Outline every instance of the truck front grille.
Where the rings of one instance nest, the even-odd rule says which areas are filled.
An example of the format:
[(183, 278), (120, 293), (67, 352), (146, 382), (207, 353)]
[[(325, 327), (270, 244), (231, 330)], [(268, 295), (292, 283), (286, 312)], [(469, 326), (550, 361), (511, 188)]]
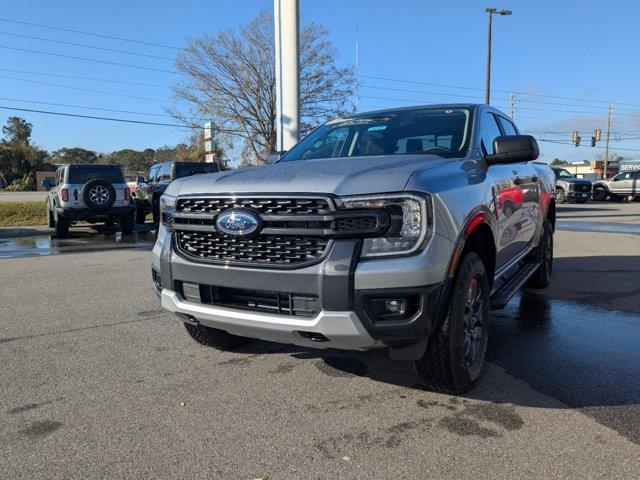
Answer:
[(262, 235), (250, 237), (236, 237), (216, 232), (184, 231), (177, 230), (176, 235), (177, 248), (186, 255), (199, 260), (238, 263), (251, 263), (267, 265), (288, 266), (298, 266), (319, 260), (324, 254), (331, 240), (324, 238), (301, 236), (272, 236)]
[(231, 208), (244, 208), (251, 209), (261, 214), (270, 215), (293, 215), (297, 214), (312, 215), (324, 214), (329, 212), (331, 208), (327, 199), (321, 198), (272, 198), (250, 197), (226, 197), (224, 198), (187, 198), (179, 199), (176, 206), (176, 211), (187, 213), (201, 213), (216, 214)]

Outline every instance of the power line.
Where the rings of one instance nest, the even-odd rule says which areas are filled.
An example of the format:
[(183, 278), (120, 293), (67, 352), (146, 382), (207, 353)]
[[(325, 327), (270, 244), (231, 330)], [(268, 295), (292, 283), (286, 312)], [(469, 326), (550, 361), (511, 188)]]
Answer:
[(167, 100), (136, 96), (105, 91), (84, 88), (54, 83), (35, 80), (31, 80), (8, 76), (0, 75), (0, 79), (1, 78), (20, 81), (30, 83), (52, 86), (74, 90), (92, 93), (96, 93), (108, 95), (141, 100), (158, 102), (167, 103)]
[(11, 50), (26, 52), (59, 57), (92, 62), (112, 65), (158, 72), (175, 74), (180, 72), (156, 68), (134, 65), (95, 59), (67, 55), (51, 52), (47, 52), (36, 50), (26, 49), (15, 47), (0, 45), (0, 48)]
[(93, 116), (76, 114), (30, 109), (6, 106), (0, 105), (0, 109), (20, 111), (53, 115), (71, 117), (118, 122), (148, 125), (163, 126), (181, 128), (199, 129), (202, 127), (198, 127), (186, 125), (173, 124), (127, 119)]
[(120, 80), (80, 76), (59, 74), (48, 72), (39, 72), (10, 69), (0, 68), (0, 71), (16, 73), (54, 77), (75, 79), (84, 80), (96, 81), (120, 84), (136, 86), (153, 87), (171, 89), (172, 87), (168, 85), (155, 84), (132, 82)]
[(48, 102), (42, 101), (18, 99), (14, 98), (0, 97), (0, 100), (46, 105), (52, 106), (56, 106), (74, 108), (103, 111), (141, 115), (150, 116), (165, 117), (169, 117), (173, 118), (173, 116), (168, 114), (164, 114), (144, 112), (132, 111), (120, 109), (115, 109), (105, 108), (93, 106), (87, 106), (68, 104)]
[(121, 41), (140, 44), (144, 45), (170, 49), (175, 50), (179, 50), (181, 49), (178, 47), (143, 41), (127, 38), (95, 33), (96, 32), (88, 32), (65, 28), (52, 26), (48, 25), (38, 24), (21, 21), (5, 18), (0, 18), (0, 21), (5, 22), (30, 26), (73, 33)]
[(133, 55), (164, 60), (173, 61), (173, 58), (141, 53), (96, 46), (72, 42), (58, 40), (41, 37), (18, 34), (0, 31), (0, 35), (10, 36), (35, 40), (48, 42), (94, 49), (104, 51)]
[[(576, 97), (572, 97), (533, 93), (529, 93), (520, 91), (492, 89), (492, 91), (507, 93), (513, 92), (519, 95), (538, 96), (542, 97), (569, 100), (597, 103), (613, 104), (640, 107), (640, 103), (612, 102), (608, 100), (592, 99), (588, 99)], [(484, 91), (483, 88), (463, 86), (408, 80), (396, 78), (373, 76), (359, 74), (360, 78), (366, 78), (384, 81), (397, 82), (411, 84), (432, 86), (457, 89), (480, 91)]]

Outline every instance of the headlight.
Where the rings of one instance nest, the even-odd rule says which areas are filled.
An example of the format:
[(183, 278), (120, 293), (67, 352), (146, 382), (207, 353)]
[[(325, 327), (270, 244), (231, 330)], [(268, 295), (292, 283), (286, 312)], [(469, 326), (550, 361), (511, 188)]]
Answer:
[(175, 210), (176, 202), (176, 197), (168, 194), (163, 194), (160, 199), (159, 204), (159, 210), (160, 218), (161, 222), (164, 222), (164, 212), (170, 212)]
[(363, 243), (362, 257), (373, 257), (403, 255), (413, 253), (424, 245), (431, 233), (432, 228), (431, 209), (431, 197), (425, 194), (424, 196), (402, 194), (396, 195), (392, 194), (367, 197), (348, 197), (337, 200), (339, 208), (348, 209), (385, 208), (391, 213), (391, 226), (389, 231), (385, 236), (376, 238), (366, 238)]

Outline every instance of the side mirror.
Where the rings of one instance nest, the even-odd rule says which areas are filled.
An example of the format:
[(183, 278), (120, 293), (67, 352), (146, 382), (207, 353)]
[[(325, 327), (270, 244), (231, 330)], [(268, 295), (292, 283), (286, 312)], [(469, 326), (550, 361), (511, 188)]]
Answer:
[(614, 177), (613, 176), (612, 181), (616, 182), (620, 180), (616, 177)]
[(488, 165), (516, 163), (531, 161), (537, 159), (539, 155), (539, 149), (536, 141), (534, 137), (529, 135), (509, 135), (496, 137), (493, 142), (493, 148), (495, 153), (485, 156)]
[(48, 178), (46, 178), (42, 180), (41, 185), (44, 188), (48, 191), (54, 186), (52, 181)]
[(277, 151), (270, 153), (267, 160), (267, 164), (271, 165), (278, 162), (286, 152), (286, 150), (282, 150), (284, 151)]

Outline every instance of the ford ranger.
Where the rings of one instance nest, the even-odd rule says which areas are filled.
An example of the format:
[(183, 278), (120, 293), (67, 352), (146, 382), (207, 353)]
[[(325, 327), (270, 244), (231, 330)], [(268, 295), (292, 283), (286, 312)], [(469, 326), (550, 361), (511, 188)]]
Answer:
[(459, 393), (473, 386), (481, 376), (490, 328), (490, 309), (501, 309), (521, 287), (543, 288), (549, 284), (552, 270), (555, 215), (554, 174), (546, 164), (534, 162), (539, 154), (535, 138), (521, 134), (506, 114), (486, 105), (459, 104), (403, 108), (356, 114), (324, 123), (267, 167), (227, 171), (174, 180), (160, 199), (160, 227), (153, 251), (152, 278), (163, 307), (176, 314), (196, 342), (221, 349), (232, 348), (254, 338), (309, 347), (360, 350), (387, 348), (392, 359), (411, 360), (419, 380), (434, 390)]

